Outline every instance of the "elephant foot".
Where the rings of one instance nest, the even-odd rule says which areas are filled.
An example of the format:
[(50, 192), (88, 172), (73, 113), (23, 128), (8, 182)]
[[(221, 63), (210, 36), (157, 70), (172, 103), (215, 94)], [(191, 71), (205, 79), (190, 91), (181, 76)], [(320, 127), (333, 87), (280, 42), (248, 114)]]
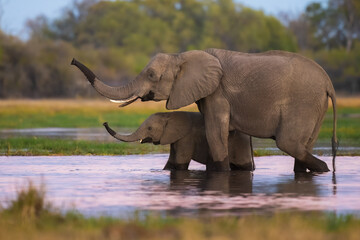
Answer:
[(240, 165), (232, 163), (230, 163), (230, 168), (231, 170), (244, 171), (254, 171), (255, 169), (252, 163), (248, 163)]
[(230, 171), (230, 169), (228, 161), (226, 159), (223, 161), (216, 161), (215, 163), (215, 161), (208, 165), (207, 164), (206, 170), (209, 171), (215, 171), (219, 172)]
[(295, 173), (302, 173), (307, 172), (306, 164), (301, 161), (297, 159), (295, 159), (294, 164), (294, 169), (293, 169)]
[(326, 172), (330, 171), (330, 170), (325, 162), (315, 157), (309, 153), (307, 153), (306, 158), (306, 165), (308, 169), (312, 172)]
[(188, 170), (189, 163), (181, 164), (174, 163), (168, 162), (167, 163), (163, 169), (164, 170)]

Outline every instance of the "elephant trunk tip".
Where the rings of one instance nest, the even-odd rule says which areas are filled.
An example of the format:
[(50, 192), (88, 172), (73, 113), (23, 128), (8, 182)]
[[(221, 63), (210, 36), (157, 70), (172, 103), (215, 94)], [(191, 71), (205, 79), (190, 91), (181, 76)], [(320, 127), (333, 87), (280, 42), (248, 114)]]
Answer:
[(73, 58), (71, 62), (71, 65), (74, 65), (80, 69), (86, 77), (91, 84), (93, 85), (95, 80), (96, 76), (91, 70), (81, 63), (74, 58)]
[(110, 128), (107, 122), (104, 122), (103, 125), (105, 127), (109, 134), (113, 136), (117, 134), (116, 133), (113, 129)]

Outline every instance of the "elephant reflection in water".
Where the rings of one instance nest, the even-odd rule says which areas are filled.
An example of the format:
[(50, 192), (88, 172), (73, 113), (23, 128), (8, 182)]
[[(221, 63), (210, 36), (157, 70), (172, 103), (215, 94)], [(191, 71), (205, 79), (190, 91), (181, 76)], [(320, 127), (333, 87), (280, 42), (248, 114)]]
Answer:
[[(108, 132), (115, 138), (122, 141), (129, 142), (141, 141), (141, 143), (149, 143), (165, 145), (170, 144), (170, 155), (164, 169), (169, 170), (187, 170), (191, 160), (194, 160), (202, 164), (206, 164), (206, 170), (213, 170), (214, 164), (207, 140), (206, 136), (204, 119), (201, 113), (197, 112), (165, 112), (163, 113), (156, 113), (147, 118), (135, 132), (129, 135), (123, 135), (116, 132), (105, 122), (104, 125)], [(231, 131), (228, 138), (229, 144), (229, 149), (230, 169), (237, 170), (254, 171), (255, 167), (252, 148), (251, 137), (237, 131)]]
[(221, 194), (225, 194), (233, 196), (250, 193), (295, 195), (293, 196), (319, 196), (320, 192), (320, 187), (314, 180), (314, 173), (296, 173), (295, 176), (285, 181), (280, 183), (276, 181), (270, 182), (257, 181), (258, 184), (254, 185), (253, 180), (254, 176), (251, 171), (214, 172), (210, 171), (209, 172), (201, 171), (171, 171), (170, 178), (169, 190), (179, 192), (184, 195), (210, 191)]
[(184, 195), (190, 194), (190, 195), (207, 191), (212, 191), (216, 193), (225, 194), (232, 196), (240, 195), (249, 193), (254, 194), (264, 194), (268, 195), (279, 194), (279, 198), (283, 195), (296, 197), (307, 196), (318, 197), (322, 195), (336, 195), (336, 183), (333, 182), (333, 189), (326, 192), (321, 191), (322, 187), (316, 181), (316, 177), (319, 176), (309, 172), (303, 173), (295, 173), (295, 176), (288, 179), (283, 182), (261, 180), (263, 176), (255, 176), (258, 180), (254, 182), (254, 174), (249, 171), (216, 172), (192, 171), (171, 171), (170, 178), (169, 190), (179, 192)]
[(217, 192), (221, 194), (236, 195), (247, 193), (252, 193), (253, 183), (253, 173), (250, 171), (241, 171), (223, 172), (219, 172), (189, 171), (171, 171), (170, 176), (170, 181), (169, 190), (182, 192), (185, 196), (187, 191), (199, 191), (197, 192), (212, 191)]
[(297, 196), (318, 196), (320, 191), (319, 188), (318, 184), (315, 183), (314, 178), (314, 174), (309, 172), (305, 172), (307, 173), (295, 173), (295, 175), (293, 179), (289, 179), (289, 180), (283, 183), (278, 183), (276, 189), (277, 193), (286, 194), (293, 194)]
[(328, 193), (320, 192), (321, 186), (317, 184), (314, 178), (318, 177), (317, 176), (316, 174), (309, 172), (303, 172), (305, 173), (298, 172), (300, 173), (295, 173), (295, 174), (294, 178), (287, 181), (286, 182), (277, 184), (276, 189), (277, 193), (286, 194), (293, 194), (296, 196), (320, 196), (321, 194), (330, 195), (336, 195), (337, 193), (337, 189), (336, 176), (334, 172), (331, 180), (332, 184), (332, 190), (330, 193), (330, 188)]

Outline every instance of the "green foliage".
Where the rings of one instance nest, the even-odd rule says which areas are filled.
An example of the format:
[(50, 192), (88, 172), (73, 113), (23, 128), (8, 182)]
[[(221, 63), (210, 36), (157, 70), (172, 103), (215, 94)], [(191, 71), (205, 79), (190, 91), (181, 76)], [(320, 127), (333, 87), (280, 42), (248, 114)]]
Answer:
[[(123, 49), (125, 54), (141, 53), (146, 56), (159, 52), (175, 52), (213, 47), (220, 47), (232, 50), (253, 51), (262, 51), (274, 48), (295, 51), (296, 47), (290, 32), (274, 17), (266, 16), (263, 12), (250, 9), (238, 4), (231, 0), (213, 1), (199, 1), (194, 0), (180, 1), (176, 0), (156, 2), (148, 0), (140, 1), (128, 1), (100, 2), (89, 7), (83, 18), (78, 22), (74, 32), (69, 32), (67, 28), (50, 28), (52, 38), (66, 40), (70, 37), (61, 37), (67, 34), (79, 36), (70, 41), (77, 46), (91, 45), (96, 49), (102, 48), (115, 47)], [(64, 26), (60, 22), (69, 22), (69, 17), (74, 14), (68, 14), (68, 17), (57, 21), (57, 26)], [(72, 12), (77, 10), (68, 10)]]
[(304, 54), (314, 59), (326, 70), (334, 84), (335, 89), (342, 94), (358, 94), (360, 91), (360, 73), (359, 69), (360, 61), (360, 1), (356, 0), (329, 0), (324, 2), (312, 2), (306, 8), (305, 12), (295, 19), (291, 20), (288, 24), (289, 28), (296, 37), (299, 47)]
[(26, 43), (0, 33), (0, 98), (21, 97), (35, 98), (44, 97), (58, 97), (99, 96), (96, 92), (88, 86), (81, 73), (69, 66), (72, 57), (76, 57), (90, 67), (99, 76), (110, 84), (119, 85), (131, 79), (143, 69), (150, 57), (159, 52), (173, 53), (196, 49), (202, 49), (214, 47), (223, 48), (231, 50), (256, 52), (272, 49), (280, 49), (293, 51), (297, 49), (294, 37), (275, 17), (265, 15), (262, 11), (257, 11), (244, 7), (233, 0), (210, 1), (206, 0), (172, 0), (154, 1), (150, 0), (110, 1), (84, 0), (74, 2), (58, 19), (51, 21), (41, 16), (28, 22), (28, 28), (31, 37)]
[(345, 48), (336, 48), (329, 50), (321, 50), (314, 52), (307, 52), (306, 54), (311, 58), (312, 58), (322, 66), (328, 74), (333, 82), (334, 86), (338, 92), (345, 92), (355, 94), (360, 91), (360, 68), (358, 67), (360, 63), (360, 41), (356, 41), (352, 51), (347, 52)]

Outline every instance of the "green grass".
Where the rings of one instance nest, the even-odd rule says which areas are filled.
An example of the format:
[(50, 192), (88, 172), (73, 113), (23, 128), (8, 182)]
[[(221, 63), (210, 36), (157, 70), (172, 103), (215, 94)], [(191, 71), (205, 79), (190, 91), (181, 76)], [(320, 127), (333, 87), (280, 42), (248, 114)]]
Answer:
[[(45, 100), (41, 101), (29, 100), (8, 100), (4, 101), (0, 101), (0, 129), (13, 129), (36, 128), (56, 127), (73, 128), (102, 127), (102, 122), (108, 121), (112, 126), (131, 127), (138, 127), (147, 117), (156, 112), (167, 111), (162, 103), (151, 102), (147, 103), (137, 102), (125, 108), (120, 108), (115, 104), (107, 101), (75, 100)], [(193, 105), (184, 109), (192, 111), (196, 110)]]
[[(343, 141), (355, 143), (359, 145), (360, 143), (360, 107), (344, 107), (338, 108), (337, 129), (337, 136), (340, 141), (345, 140)], [(332, 110), (329, 110), (326, 115), (323, 123), (321, 129), (319, 136), (319, 139), (331, 139), (333, 130), (333, 119)]]
[(0, 121), (0, 128), (7, 129), (41, 128), (48, 127), (77, 128), (102, 127), (102, 123), (106, 121), (110, 122), (113, 126), (132, 127), (137, 127), (151, 114), (147, 113), (121, 113), (114, 111), (109, 112), (93, 113), (71, 112), (59, 112), (52, 114), (21, 113), (13, 113), (1, 116)]
[(0, 139), (0, 155), (5, 155), (9, 156), (16, 155), (85, 155), (122, 155), (139, 154), (160, 153), (169, 152), (169, 146), (133, 143), (113, 142), (102, 142), (78, 140), (77, 141), (73, 140), (53, 139), (32, 137), (34, 138), (18, 138)]
[(279, 213), (268, 215), (253, 215), (238, 217), (201, 217), (197, 216), (176, 218), (169, 216), (150, 213), (140, 217), (137, 213), (124, 219), (100, 216), (96, 217), (86, 217), (75, 211), (61, 213), (59, 209), (54, 208), (51, 203), (46, 201), (45, 189), (44, 185), (37, 187), (30, 183), (26, 187), (19, 191), (17, 197), (6, 207), (0, 208), (0, 239), (120, 239), (240, 239), (316, 239), (357, 239), (360, 235), (360, 220), (358, 216), (350, 215), (340, 215), (321, 213), (301, 213), (297, 212)]
[[(166, 111), (163, 105), (153, 102), (147, 103), (137, 102), (125, 108), (118, 108), (117, 106), (106, 101), (72, 100), (54, 100), (34, 101), (20, 100), (14, 101), (10, 100), (8, 101), (0, 101), (0, 129), (42, 128), (51, 127), (79, 128), (84, 127), (102, 127), (102, 123), (108, 121), (112, 127), (129, 127), (134, 128), (139, 126), (147, 117), (153, 113), (161, 111)], [(4, 140), (0, 140), (0, 154), (17, 155), (69, 155), (76, 154), (81, 155), (85, 154), (108, 155), (136, 154), (156, 152), (167, 152), (168, 146), (164, 147), (147, 144), (104, 143), (91, 141), (77, 141), (53, 139), (33, 138), (12, 138)], [(342, 146), (360, 146), (360, 98), (349, 100), (340, 98), (340, 103), (338, 106), (338, 113), (337, 136)], [(332, 131), (332, 109), (330, 108), (327, 113), (318, 138), (318, 140), (331, 143)], [(268, 151), (260, 150), (254, 153), (258, 156), (270, 155)], [(191, 111), (196, 110), (196, 106), (191, 106), (184, 110)]]

